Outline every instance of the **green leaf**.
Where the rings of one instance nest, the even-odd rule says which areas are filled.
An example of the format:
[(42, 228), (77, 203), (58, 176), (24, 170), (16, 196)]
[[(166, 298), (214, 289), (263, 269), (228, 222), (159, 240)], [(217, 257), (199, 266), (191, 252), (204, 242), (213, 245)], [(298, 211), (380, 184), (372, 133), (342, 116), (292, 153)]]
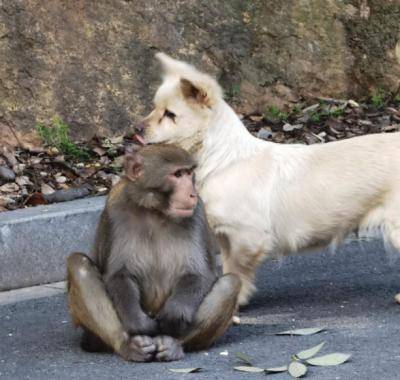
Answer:
[(302, 351), (296, 354), (295, 353), (295, 357), (299, 359), (304, 360), (311, 358), (317, 354), (322, 348), (324, 346), (325, 342), (323, 342), (318, 345), (314, 347)]
[(252, 359), (247, 355), (243, 353), (239, 352), (237, 352), (236, 354), (235, 352), (235, 357), (239, 360), (246, 364), (250, 366), (252, 365)]
[(194, 367), (196, 368), (190, 368), (172, 369), (168, 369), (172, 372), (177, 373), (192, 373), (199, 372), (203, 369), (199, 367)]
[(289, 330), (276, 333), (275, 335), (301, 335), (299, 336), (312, 335), (318, 333), (325, 330), (325, 328), (323, 327), (317, 327), (315, 328), (308, 328), (292, 330)]
[(262, 368), (250, 366), (238, 366), (233, 368), (238, 371), (244, 372), (259, 373), (264, 372), (266, 371)]
[(307, 372), (307, 367), (302, 363), (294, 361), (295, 362), (291, 362), (288, 367), (288, 371), (291, 376), (295, 378), (299, 378), (304, 376)]
[(275, 373), (286, 372), (288, 370), (288, 366), (284, 365), (286, 366), (274, 367), (265, 369), (266, 372), (269, 373)]
[(322, 356), (306, 360), (307, 363), (316, 366), (330, 366), (339, 365), (347, 361), (348, 361), (351, 356), (351, 354), (336, 353), (331, 353), (333, 354), (329, 354)]

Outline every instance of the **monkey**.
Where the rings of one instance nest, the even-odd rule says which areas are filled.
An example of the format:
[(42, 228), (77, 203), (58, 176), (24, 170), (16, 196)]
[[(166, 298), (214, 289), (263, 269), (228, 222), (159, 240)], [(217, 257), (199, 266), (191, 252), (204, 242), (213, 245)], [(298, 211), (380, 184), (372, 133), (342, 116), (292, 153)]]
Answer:
[(68, 300), (70, 314), (75, 325), (83, 327), (81, 347), (88, 352), (113, 351), (126, 360), (138, 362), (180, 360), (189, 351), (206, 349), (226, 332), (236, 309), (241, 283), (237, 274), (220, 274), (216, 264), (217, 244), (207, 221), (203, 204), (194, 187), (194, 174), (195, 162), (185, 150), (172, 145), (148, 145), (126, 152), (124, 160), (124, 176), (110, 191), (98, 225), (92, 254), (92, 258), (82, 253), (72, 253), (67, 259)]

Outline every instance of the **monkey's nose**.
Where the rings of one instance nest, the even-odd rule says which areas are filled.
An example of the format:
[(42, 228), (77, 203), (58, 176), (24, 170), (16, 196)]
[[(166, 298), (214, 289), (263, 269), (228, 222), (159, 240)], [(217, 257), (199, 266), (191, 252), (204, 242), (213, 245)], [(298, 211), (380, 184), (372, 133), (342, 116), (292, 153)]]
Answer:
[(196, 206), (196, 205), (198, 201), (198, 197), (196, 193), (192, 193), (191, 195), (190, 193), (190, 200), (192, 204), (193, 207)]

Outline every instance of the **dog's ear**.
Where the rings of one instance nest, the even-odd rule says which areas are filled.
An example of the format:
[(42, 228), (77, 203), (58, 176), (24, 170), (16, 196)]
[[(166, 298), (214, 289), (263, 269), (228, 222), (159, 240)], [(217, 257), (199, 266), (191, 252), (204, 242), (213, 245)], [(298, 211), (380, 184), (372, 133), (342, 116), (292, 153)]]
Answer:
[(193, 83), (186, 79), (182, 78), (180, 81), (180, 85), (183, 96), (188, 100), (195, 101), (195, 102), (205, 106), (210, 107), (211, 106), (210, 101), (208, 97), (206, 92), (202, 89), (198, 87), (196, 87)]
[(187, 63), (177, 60), (166, 54), (162, 52), (159, 52), (155, 54), (155, 56), (160, 63), (163, 71), (166, 76), (170, 75), (177, 76), (181, 73), (191, 69), (189, 65)]
[(174, 59), (164, 53), (160, 52), (156, 54), (156, 58), (160, 61), (164, 74), (164, 80), (170, 76), (180, 78), (180, 85), (182, 93), (186, 100), (190, 101), (202, 106), (212, 107), (223, 98), (222, 90), (214, 78), (206, 74), (202, 73), (192, 66), (185, 62)]

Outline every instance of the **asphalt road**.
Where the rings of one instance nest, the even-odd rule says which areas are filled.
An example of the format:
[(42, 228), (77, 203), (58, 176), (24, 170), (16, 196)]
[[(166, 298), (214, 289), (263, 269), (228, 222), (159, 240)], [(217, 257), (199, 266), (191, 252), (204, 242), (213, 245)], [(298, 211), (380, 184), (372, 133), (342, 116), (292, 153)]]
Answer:
[[(268, 262), (260, 269), (258, 279), (258, 292), (250, 306), (241, 311), (242, 325), (231, 328), (224, 338), (215, 346), (206, 352), (188, 354), (181, 362), (137, 364), (127, 363), (112, 354), (90, 354), (82, 352), (79, 347), (79, 331), (75, 330), (68, 319), (65, 295), (21, 302), (0, 307), (0, 379), (177, 379), (182, 378), (205, 379), (261, 379), (265, 375), (240, 373), (232, 369), (237, 363), (234, 357), (235, 352), (242, 351), (254, 359), (254, 365), (265, 367), (286, 364), (291, 354), (325, 341), (326, 345), (320, 353), (338, 352), (352, 353), (352, 361), (336, 367), (310, 367), (307, 378), (328, 380), (333, 379), (393, 380), (400, 379), (400, 306), (394, 302), (393, 297), (400, 289), (400, 261), (393, 261), (384, 251), (379, 241), (361, 245), (353, 242), (333, 254), (328, 252), (287, 258), (279, 262)], [(275, 336), (274, 333), (287, 329), (326, 326), (327, 331), (311, 336)], [(182, 368), (202, 367), (204, 372), (182, 375), (169, 372), (169, 368)], [(275, 379), (289, 379), (287, 374), (271, 375)], [(226, 350), (228, 355), (219, 355)]]

